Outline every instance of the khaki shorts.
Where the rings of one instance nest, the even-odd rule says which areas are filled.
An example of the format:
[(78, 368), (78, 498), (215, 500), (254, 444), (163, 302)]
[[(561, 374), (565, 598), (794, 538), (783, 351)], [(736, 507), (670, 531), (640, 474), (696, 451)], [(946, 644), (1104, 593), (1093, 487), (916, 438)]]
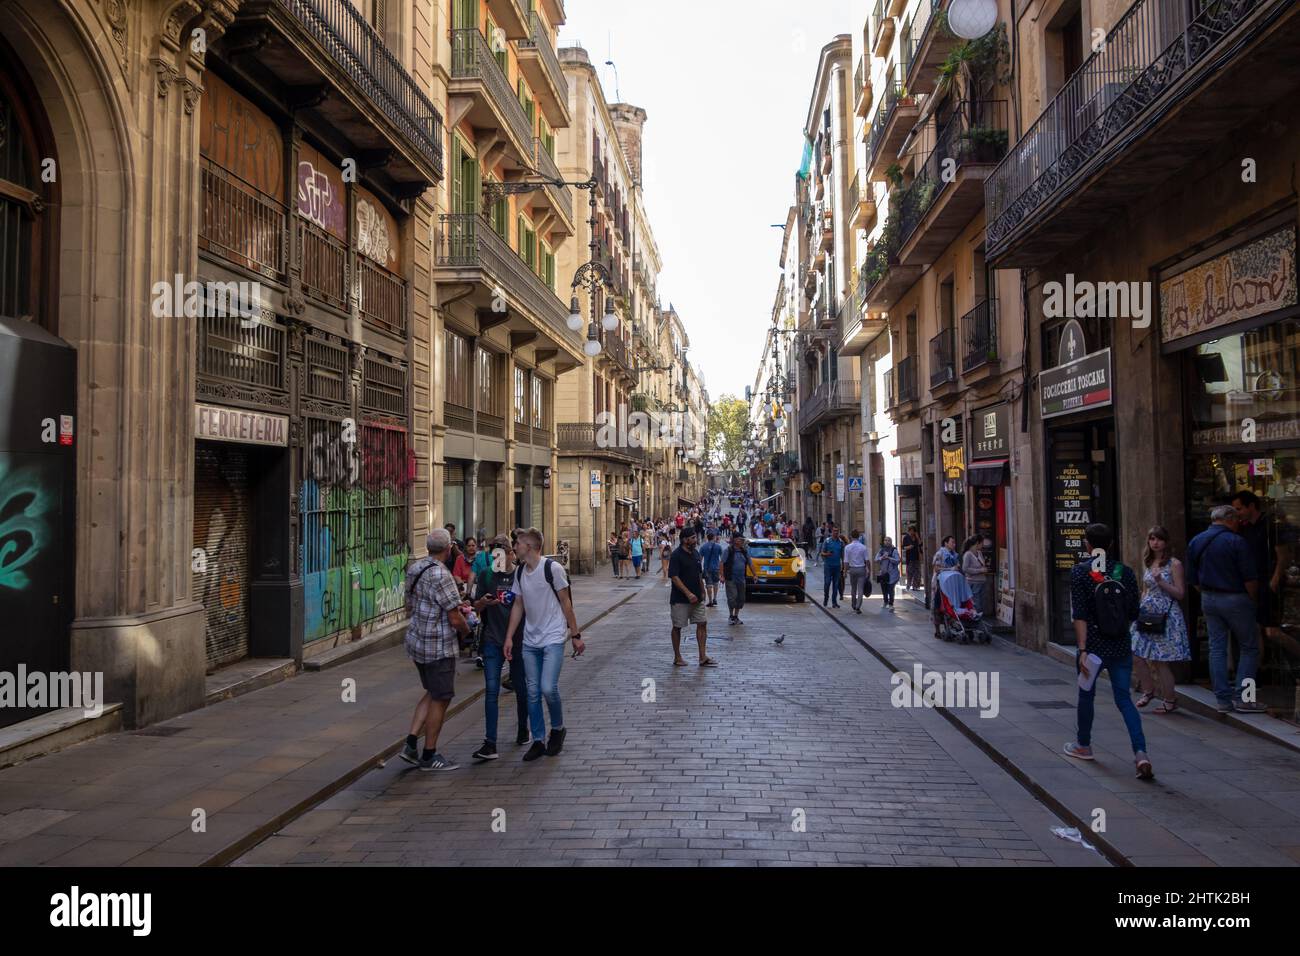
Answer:
[(678, 629), (684, 628), (689, 624), (707, 624), (707, 614), (703, 601), (694, 604), (684, 603), (677, 603), (671, 604), (671, 616), (673, 628)]

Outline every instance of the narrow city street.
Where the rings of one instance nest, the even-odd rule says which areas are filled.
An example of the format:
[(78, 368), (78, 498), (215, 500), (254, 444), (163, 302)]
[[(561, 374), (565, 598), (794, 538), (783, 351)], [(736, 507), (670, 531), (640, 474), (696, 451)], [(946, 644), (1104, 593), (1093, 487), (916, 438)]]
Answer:
[(1106, 865), (1099, 855), (1051, 834), (1062, 823), (937, 713), (890, 706), (890, 672), (813, 604), (759, 597), (745, 608), (742, 626), (728, 627), (725, 605), (710, 611), (709, 652), (721, 665), (711, 670), (697, 667), (693, 634), (682, 640), (688, 667), (672, 667), (666, 586), (657, 578), (587, 633), (587, 656), (566, 660), (560, 682), (568, 735), (562, 755), (526, 765), (514, 745), (514, 700), (502, 696), (501, 760), (475, 766), (469, 755), (481, 741), (483, 713), (479, 704), (455, 716), (444, 732), (439, 748), (462, 766), (454, 772), (421, 773), (394, 759), (305, 815), (244, 856), (238, 864), (546, 865), (792, 865), (825, 864), (1022, 865)]

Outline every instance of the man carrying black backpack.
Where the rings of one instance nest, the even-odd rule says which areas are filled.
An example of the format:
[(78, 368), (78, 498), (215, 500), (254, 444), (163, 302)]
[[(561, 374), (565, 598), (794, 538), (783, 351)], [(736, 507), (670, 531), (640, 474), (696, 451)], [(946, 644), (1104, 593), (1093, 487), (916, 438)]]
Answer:
[(1151, 763), (1145, 752), (1145, 743), (1140, 716), (1131, 696), (1132, 660), (1130, 626), (1139, 616), (1139, 586), (1133, 571), (1117, 561), (1108, 553), (1112, 543), (1112, 532), (1104, 523), (1087, 526), (1085, 537), (1093, 557), (1078, 564), (1071, 570), (1071, 598), (1072, 616), (1078, 648), (1076, 658), (1079, 679), (1077, 741), (1064, 745), (1067, 755), (1083, 760), (1094, 760), (1090, 744), (1096, 683), (1102, 668), (1108, 671), (1114, 699), (1129, 732), (1138, 778), (1148, 780), (1154, 776)]

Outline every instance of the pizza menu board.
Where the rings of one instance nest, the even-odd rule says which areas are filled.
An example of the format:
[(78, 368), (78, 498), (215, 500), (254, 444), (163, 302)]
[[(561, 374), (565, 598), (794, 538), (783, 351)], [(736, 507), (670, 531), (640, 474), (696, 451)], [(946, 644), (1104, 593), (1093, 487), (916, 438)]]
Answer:
[(1091, 522), (1091, 486), (1089, 473), (1085, 466), (1075, 462), (1056, 462), (1054, 466), (1052, 481), (1052, 497), (1053, 519), (1052, 525), (1054, 565), (1057, 570), (1070, 570), (1079, 562), (1090, 557), (1085, 538), (1085, 530)]

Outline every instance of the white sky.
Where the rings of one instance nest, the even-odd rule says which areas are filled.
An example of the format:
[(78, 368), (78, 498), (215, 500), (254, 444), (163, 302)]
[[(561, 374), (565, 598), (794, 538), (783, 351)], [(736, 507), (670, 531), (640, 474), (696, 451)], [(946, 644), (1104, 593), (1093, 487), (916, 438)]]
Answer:
[(745, 385), (753, 383), (777, 288), (782, 230), (770, 225), (785, 222), (803, 149), (803, 128), (821, 49), (839, 33), (859, 35), (871, 4), (861, 0), (566, 0), (567, 23), (560, 31), (560, 46), (580, 42), (598, 69), (607, 100), (629, 102), (648, 111), (644, 145), (645, 204), (664, 264), (658, 285), (662, 305), (675, 304), (691, 338), (690, 360), (701, 369), (712, 401), (728, 394), (743, 396)]

